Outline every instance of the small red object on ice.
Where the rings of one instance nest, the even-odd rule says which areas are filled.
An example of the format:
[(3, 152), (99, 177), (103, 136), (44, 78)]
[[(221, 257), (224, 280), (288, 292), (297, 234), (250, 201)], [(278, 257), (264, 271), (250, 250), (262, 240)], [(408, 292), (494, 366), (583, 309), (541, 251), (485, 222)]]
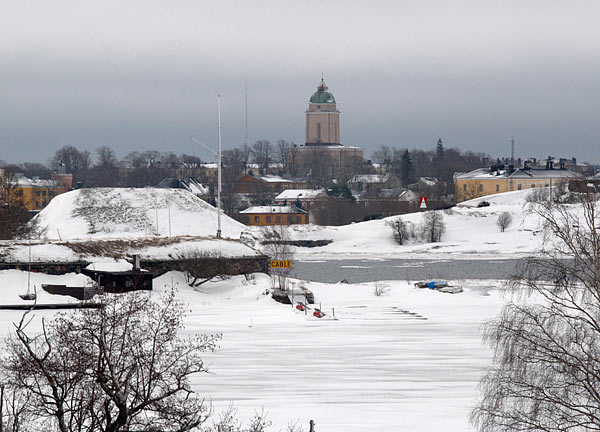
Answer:
[(317, 309), (313, 314), (314, 316), (318, 318), (322, 318), (324, 315), (324, 313)]
[(305, 308), (303, 304), (299, 303), (296, 305), (296, 309), (301, 310), (299, 311), (304, 311)]

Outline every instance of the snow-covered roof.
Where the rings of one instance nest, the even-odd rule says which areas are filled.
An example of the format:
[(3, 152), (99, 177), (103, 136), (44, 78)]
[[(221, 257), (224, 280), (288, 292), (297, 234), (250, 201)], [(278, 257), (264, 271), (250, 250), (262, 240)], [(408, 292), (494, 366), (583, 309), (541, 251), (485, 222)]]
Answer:
[(240, 214), (304, 214), (308, 212), (293, 205), (281, 205), (279, 206), (253, 206), (240, 212)]
[(58, 187), (59, 183), (53, 180), (42, 179), (36, 178), (31, 179), (27, 177), (20, 173), (15, 174), (15, 181), (18, 186), (25, 187)]
[(282, 192), (275, 197), (275, 201), (282, 201), (284, 200), (293, 201), (297, 199), (301, 200), (308, 200), (316, 198), (322, 195), (324, 195), (324, 191), (320, 189), (315, 190), (311, 189), (289, 189)]
[(188, 182), (189, 190), (196, 195), (207, 195), (209, 192), (209, 188), (196, 180), (192, 178), (190, 178)]
[(395, 188), (393, 189), (381, 189), (380, 193), (383, 198), (394, 198), (400, 201), (409, 201), (413, 200), (417, 198), (417, 194), (412, 191), (408, 189), (402, 188)]
[(420, 177), (419, 180), (419, 182), (428, 186), (434, 186), (438, 183), (438, 179), (433, 177)]
[(516, 179), (525, 178), (533, 179), (556, 178), (572, 178), (577, 177), (580, 175), (570, 170), (564, 170), (528, 169), (518, 169), (511, 173), (507, 170), (494, 170), (492, 172), (489, 168), (480, 168), (467, 173), (459, 174), (455, 176), (455, 179), (462, 180), (481, 180), (499, 178), (512, 178)]
[(355, 175), (350, 182), (355, 183), (368, 183), (372, 184), (383, 183), (387, 182), (389, 179), (389, 174), (364, 174), (360, 175)]
[(289, 183), (294, 183), (295, 181), (287, 179), (284, 178), (276, 175), (262, 175), (264, 176), (259, 176), (259, 178), (266, 182)]

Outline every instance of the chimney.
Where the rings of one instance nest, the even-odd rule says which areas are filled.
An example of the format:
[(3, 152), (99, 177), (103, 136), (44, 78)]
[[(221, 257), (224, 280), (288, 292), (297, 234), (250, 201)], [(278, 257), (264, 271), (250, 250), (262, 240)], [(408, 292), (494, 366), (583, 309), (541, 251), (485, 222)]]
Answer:
[(140, 256), (136, 254), (137, 255), (133, 255), (133, 266), (132, 270), (135, 271), (139, 271), (141, 267), (140, 262)]

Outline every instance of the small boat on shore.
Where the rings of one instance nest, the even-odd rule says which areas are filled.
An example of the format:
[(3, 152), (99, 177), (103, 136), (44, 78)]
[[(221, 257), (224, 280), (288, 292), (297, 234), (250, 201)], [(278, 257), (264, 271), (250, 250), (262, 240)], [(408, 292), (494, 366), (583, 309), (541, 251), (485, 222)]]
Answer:
[(446, 281), (420, 281), (413, 284), (418, 288), (426, 288), (438, 291), (440, 292), (454, 294), (463, 292), (463, 288), (460, 286), (455, 286), (451, 285)]

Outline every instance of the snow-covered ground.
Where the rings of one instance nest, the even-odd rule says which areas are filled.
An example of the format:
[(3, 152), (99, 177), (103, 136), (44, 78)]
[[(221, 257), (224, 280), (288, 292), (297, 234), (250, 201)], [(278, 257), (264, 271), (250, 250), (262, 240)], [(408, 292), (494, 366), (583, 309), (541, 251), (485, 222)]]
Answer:
[[(42, 237), (52, 240), (67, 240), (87, 238), (122, 238), (169, 237), (182, 235), (191, 236), (204, 236), (215, 235), (217, 228), (217, 210), (212, 206), (188, 191), (179, 189), (141, 188), (91, 188), (74, 190), (57, 196), (35, 218), (42, 232)], [(221, 220), (223, 237), (238, 238), (246, 226), (224, 215)]]
[[(258, 274), (249, 280), (241, 276), (205, 284), (195, 290), (187, 286), (182, 274), (172, 271), (155, 280), (153, 296), (174, 286), (191, 309), (186, 322), (186, 333), (220, 332), (223, 336), (218, 352), (203, 356), (211, 372), (193, 377), (193, 387), (211, 401), (217, 412), (233, 404), (243, 419), (264, 408), (274, 423), (273, 431), (281, 430), (290, 422), (299, 421), (307, 431), (308, 419), (315, 419), (317, 431), (329, 432), (378, 431), (469, 431), (468, 416), (477, 396), (477, 383), (490, 360), (490, 353), (480, 343), (480, 324), (495, 315), (503, 303), (499, 282), (456, 281), (465, 287), (464, 293), (452, 295), (414, 287), (405, 281), (385, 282), (390, 291), (382, 296), (374, 296), (374, 283), (356, 285), (307, 283), (325, 312), (331, 315), (334, 308), (337, 320), (318, 320), (272, 300), (265, 292), (272, 285), (269, 276)], [(26, 272), (0, 271), (0, 301), (13, 303), (26, 282)], [(3, 311), (0, 315), (0, 335), (6, 335), (21, 313), (14, 311)], [(72, 284), (79, 275), (64, 275), (61, 283)], [(53, 311), (37, 311), (37, 317), (54, 315)], [(36, 283), (48, 276), (34, 275), (32, 281)]]
[[(314, 248), (295, 248), (296, 259), (327, 259), (380, 258), (477, 259), (512, 258), (526, 256), (539, 249), (542, 237), (540, 234), (541, 226), (539, 218), (527, 211), (528, 205), (526, 199), (530, 191), (515, 191), (476, 199), (462, 203), (450, 209), (441, 211), (446, 225), (446, 231), (440, 243), (429, 243), (413, 242), (406, 245), (399, 245), (394, 241), (391, 228), (385, 224), (388, 220), (394, 220), (397, 216), (384, 219), (357, 223), (338, 227), (309, 225), (295, 225), (290, 230), (290, 237), (295, 240), (334, 240), (330, 245)], [(501, 232), (496, 224), (498, 215), (507, 211), (513, 218), (513, 222), (505, 232)], [(418, 227), (423, 217), (422, 213), (413, 213), (399, 216), (406, 222)], [(477, 204), (484, 200), (490, 203), (489, 207), (477, 208)], [(255, 228), (256, 233), (260, 233), (260, 229)]]
[[(464, 287), (464, 293), (451, 295), (414, 287), (407, 281), (378, 282), (390, 289), (383, 297), (374, 295), (375, 282), (360, 284), (327, 284), (305, 282), (325, 311), (338, 320), (318, 320), (272, 300), (265, 292), (272, 286), (269, 276), (258, 274), (248, 280), (242, 276), (207, 283), (196, 289), (188, 287), (181, 273), (171, 272), (155, 279), (153, 295), (176, 286), (180, 298), (190, 306), (185, 333), (218, 332), (224, 334), (219, 351), (204, 356), (211, 372), (193, 378), (194, 389), (211, 400), (217, 412), (233, 404), (245, 419), (264, 408), (274, 423), (273, 431), (281, 430), (290, 422), (299, 421), (306, 428), (309, 419), (315, 419), (317, 432), (388, 431), (469, 431), (468, 416), (477, 398), (477, 383), (490, 362), (491, 354), (481, 343), (481, 324), (498, 313), (504, 302), (502, 281), (453, 280)], [(377, 259), (408, 258), (444, 259), (519, 258), (540, 249), (542, 238), (540, 220), (526, 211), (528, 190), (485, 197), (491, 206), (477, 209), (479, 198), (443, 212), (447, 230), (440, 243), (396, 245), (385, 219), (339, 227), (297, 226), (290, 228), (292, 239), (334, 240), (330, 245), (317, 248), (296, 248), (294, 260), (361, 258)], [(48, 239), (128, 239), (167, 235), (169, 218), (172, 236), (210, 236), (216, 229), (216, 210), (187, 192), (160, 190), (106, 190), (97, 193), (77, 191), (59, 196), (37, 217)], [(0, 303), (11, 304), (22, 302), (17, 296), (26, 290), (27, 272), (0, 270)], [(82, 285), (81, 275), (55, 276), (32, 274), (32, 284), (51, 283)], [(69, 247), (56, 241), (49, 245), (33, 245), (32, 255), (71, 253)], [(6, 335), (21, 313), (4, 310), (0, 315), (0, 335)], [(224, 216), (223, 236), (238, 238), (245, 227)], [(495, 221), (502, 211), (513, 215), (513, 224), (502, 234)], [(157, 246), (148, 253), (168, 256), (178, 245)], [(222, 248), (225, 243), (203, 239), (194, 248)], [(418, 225), (423, 215), (416, 213), (401, 216), (404, 221)], [(44, 295), (40, 300), (62, 302), (69, 298)], [(11, 252), (25, 259), (26, 247)], [(53, 316), (54, 311), (38, 311), (37, 316)], [(261, 235), (259, 228), (250, 228), (257, 238)], [(122, 209), (115, 214), (112, 207)]]
[[(541, 246), (540, 220), (527, 211), (527, 197), (529, 189), (490, 196), (468, 201), (442, 212), (447, 229), (440, 243), (425, 243), (414, 241), (402, 246), (395, 243), (391, 229), (386, 222), (397, 217), (352, 224), (338, 227), (309, 225), (295, 225), (290, 227), (290, 237), (295, 240), (332, 240), (332, 244), (314, 248), (295, 248), (296, 259), (408, 258), (471, 259), (510, 258), (527, 256)], [(46, 240), (137, 239), (160, 238), (183, 236), (215, 236), (217, 225), (217, 213), (216, 209), (187, 191), (170, 189), (142, 188), (97, 188), (76, 190), (58, 196), (35, 218)], [(243, 232), (251, 233), (260, 240), (263, 228), (245, 226), (222, 214), (222, 232), (224, 238), (239, 239)], [(509, 212), (514, 220), (507, 230), (501, 233), (496, 224), (498, 214)], [(404, 221), (418, 229), (422, 219), (422, 213), (413, 213), (400, 216)], [(483, 200), (490, 202), (490, 207), (477, 208), (477, 204)], [(55, 255), (66, 252), (56, 249)]]

